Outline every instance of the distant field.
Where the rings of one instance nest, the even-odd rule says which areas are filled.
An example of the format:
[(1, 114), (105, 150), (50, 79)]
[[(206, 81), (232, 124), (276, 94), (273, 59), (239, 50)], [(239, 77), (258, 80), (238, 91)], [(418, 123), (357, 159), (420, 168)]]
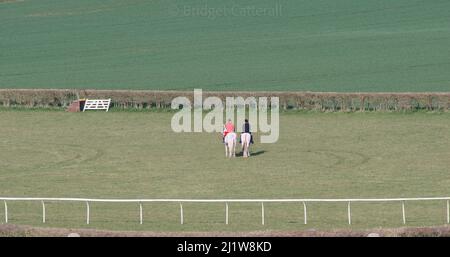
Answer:
[(379, 0), (375, 1), (345, 0), (244, 0), (237, 1), (205, 0), (76, 0), (9, 0), (0, 2), (0, 88), (86, 88), (109, 89), (183, 89), (202, 88), (206, 90), (287, 90), (338, 91), (448, 91), (450, 87), (450, 15), (450, 0)]
[[(67, 113), (59, 111), (14, 111), (2, 109), (0, 116), (0, 196), (115, 198), (354, 198), (450, 196), (450, 113), (413, 113), (409, 114), (389, 113), (283, 113), (280, 118), (280, 139), (278, 143), (262, 145), (257, 141), (252, 151), (258, 154), (246, 160), (242, 158), (226, 160), (218, 135), (205, 133), (177, 134), (170, 130), (171, 114), (166, 112), (151, 112)], [(179, 204), (144, 204), (144, 225), (139, 225), (139, 206), (135, 204), (91, 204), (91, 226), (85, 226), (85, 204), (47, 203), (47, 226), (54, 227), (111, 229), (116, 230), (185, 231), (219, 231), (290, 230), (347, 228), (347, 204), (309, 204), (308, 209), (308, 225), (303, 225), (303, 207), (299, 204), (266, 204), (266, 226), (260, 225), (260, 204), (230, 204), (230, 225), (224, 225), (224, 204), (184, 204), (185, 225), (179, 225)], [(401, 205), (397, 203), (376, 204), (356, 203), (352, 205), (352, 229), (402, 226)], [(407, 226), (442, 225), (446, 223), (445, 202), (406, 203)], [(9, 223), (41, 226), (41, 203), (20, 203), (8, 202)], [(4, 222), (3, 203), (0, 203), (0, 222)]]

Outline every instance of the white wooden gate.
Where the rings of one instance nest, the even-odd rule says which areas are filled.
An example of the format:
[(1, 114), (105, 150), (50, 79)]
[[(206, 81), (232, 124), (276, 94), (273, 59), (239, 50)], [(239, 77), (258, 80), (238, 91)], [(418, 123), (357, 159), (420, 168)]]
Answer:
[(83, 110), (83, 112), (87, 110), (105, 110), (108, 112), (111, 101), (111, 99), (86, 99), (85, 104)]

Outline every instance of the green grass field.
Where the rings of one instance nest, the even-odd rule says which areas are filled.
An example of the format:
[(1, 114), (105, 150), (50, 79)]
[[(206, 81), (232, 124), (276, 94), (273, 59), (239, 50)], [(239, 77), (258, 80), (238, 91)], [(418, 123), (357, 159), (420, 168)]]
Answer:
[(110, 89), (183, 89), (202, 88), (206, 90), (301, 90), (324, 91), (447, 91), (450, 87), (450, 26), (450, 2), (446, 0), (379, 0), (375, 1), (343, 0), (249, 0), (230, 1), (210, 0), (75, 0), (0, 0), (0, 88), (87, 88)]
[[(278, 143), (262, 145), (257, 141), (252, 150), (256, 155), (248, 159), (238, 158), (231, 160), (225, 159), (223, 147), (217, 134), (199, 133), (172, 133), (170, 126), (171, 112), (94, 112), (73, 114), (60, 111), (22, 111), (2, 109), (0, 113), (0, 196), (21, 197), (148, 198), (334, 198), (429, 197), (450, 195), (450, 114), (446, 113), (282, 113), (280, 120), (280, 139)], [(47, 226), (53, 227), (113, 229), (119, 230), (186, 231), (219, 231), (290, 230), (347, 228), (347, 204), (308, 204), (308, 225), (303, 225), (303, 206), (299, 204), (265, 204), (266, 226), (260, 225), (260, 204), (230, 204), (230, 225), (225, 225), (225, 208), (223, 204), (184, 204), (185, 225), (179, 225), (179, 204), (144, 204), (144, 225), (139, 225), (139, 206), (135, 204), (91, 204), (91, 225), (85, 225), (85, 204), (47, 203)], [(397, 203), (376, 204), (356, 203), (352, 205), (352, 228), (402, 227), (401, 205)], [(441, 225), (446, 223), (445, 201), (406, 203), (407, 226)], [(8, 202), (9, 223), (41, 226), (41, 206), (39, 202)], [(0, 223), (4, 220), (2, 203), (0, 209)]]

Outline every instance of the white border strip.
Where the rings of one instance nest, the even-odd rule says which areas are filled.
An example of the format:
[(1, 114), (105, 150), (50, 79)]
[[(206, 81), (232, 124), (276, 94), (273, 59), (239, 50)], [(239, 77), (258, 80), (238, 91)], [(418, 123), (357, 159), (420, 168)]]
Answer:
[(220, 203), (224, 203), (237, 202), (241, 203), (250, 202), (257, 202), (255, 203), (268, 202), (387, 202), (410, 201), (439, 200), (450, 200), (450, 197), (436, 197), (414, 198), (370, 198), (348, 199), (100, 199), (78, 198), (48, 198), (26, 197), (0, 197), (0, 200), (7, 201), (65, 201), (88, 202), (114, 202), (121, 203), (158, 202), (189, 202), (196, 203), (194, 202), (207, 203), (213, 202)]

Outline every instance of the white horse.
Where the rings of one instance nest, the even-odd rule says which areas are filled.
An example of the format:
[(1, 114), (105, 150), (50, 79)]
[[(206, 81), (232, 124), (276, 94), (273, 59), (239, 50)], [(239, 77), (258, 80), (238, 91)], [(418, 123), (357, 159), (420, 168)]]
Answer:
[(242, 147), (243, 157), (249, 157), (250, 155), (250, 150), (249, 152), (251, 138), (251, 134), (249, 133), (242, 133), (241, 136), (241, 141)]
[(236, 140), (237, 136), (236, 134), (237, 133), (231, 132), (226, 135), (224, 140), (225, 144), (225, 151), (226, 157), (235, 157)]

